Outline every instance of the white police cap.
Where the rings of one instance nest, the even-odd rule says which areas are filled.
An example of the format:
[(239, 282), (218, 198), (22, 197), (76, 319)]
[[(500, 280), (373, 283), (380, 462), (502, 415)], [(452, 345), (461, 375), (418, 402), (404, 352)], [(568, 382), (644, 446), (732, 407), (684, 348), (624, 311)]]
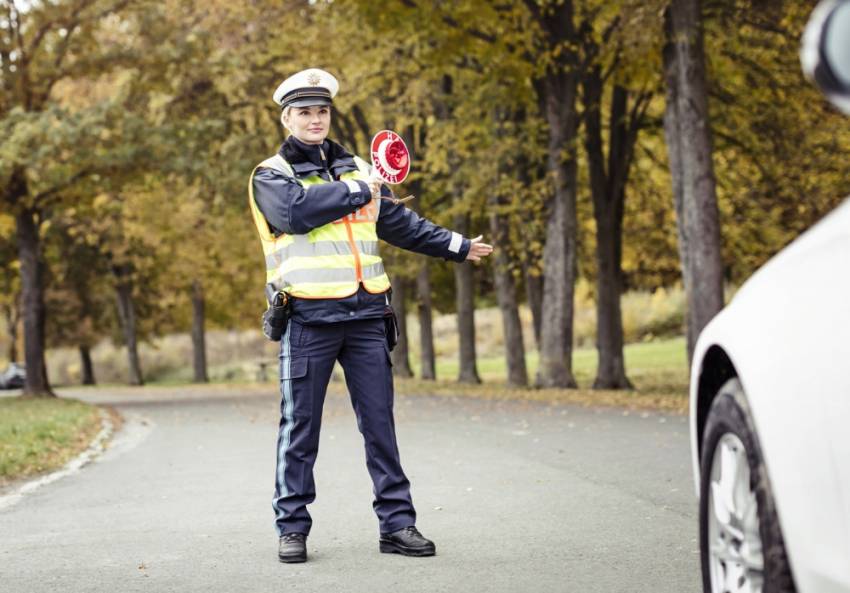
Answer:
[(317, 105), (331, 105), (333, 99), (338, 92), (339, 84), (336, 78), (327, 72), (320, 69), (312, 68), (294, 74), (282, 82), (274, 93), (273, 100), (283, 108), (290, 106), (297, 107)]

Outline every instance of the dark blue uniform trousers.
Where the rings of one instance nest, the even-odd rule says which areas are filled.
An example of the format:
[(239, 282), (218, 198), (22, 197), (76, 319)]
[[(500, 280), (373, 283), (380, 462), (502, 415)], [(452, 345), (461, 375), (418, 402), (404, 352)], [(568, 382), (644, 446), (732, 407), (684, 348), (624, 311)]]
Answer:
[(278, 534), (294, 532), (309, 534), (312, 520), (306, 508), (316, 497), (313, 469), (317, 457), (323, 405), (327, 386), (336, 360), (341, 363), (360, 431), (365, 441), (366, 465), (373, 482), (374, 499), (373, 506), (379, 520), (380, 531), (384, 533), (414, 525), (416, 517), (410, 493), (410, 485), (400, 465), (393, 414), (393, 379), (383, 320), (379, 318), (319, 325), (303, 325), (291, 319), (281, 342), (280, 359), (281, 415), (278, 440), (275, 491), (273, 502)]

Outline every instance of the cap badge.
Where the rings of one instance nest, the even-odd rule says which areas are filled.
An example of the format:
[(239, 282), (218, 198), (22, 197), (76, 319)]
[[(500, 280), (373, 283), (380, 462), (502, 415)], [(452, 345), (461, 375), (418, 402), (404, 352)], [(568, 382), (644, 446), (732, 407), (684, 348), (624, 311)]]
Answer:
[(321, 78), (320, 75), (314, 72), (311, 72), (307, 77), (307, 82), (312, 86), (317, 86), (321, 82)]

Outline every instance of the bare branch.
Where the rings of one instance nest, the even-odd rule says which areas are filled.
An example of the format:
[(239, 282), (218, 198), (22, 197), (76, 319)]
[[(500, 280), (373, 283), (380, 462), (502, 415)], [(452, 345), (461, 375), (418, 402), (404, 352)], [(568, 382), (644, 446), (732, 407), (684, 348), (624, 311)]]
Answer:
[(638, 92), (629, 115), (629, 122), (628, 127), (630, 135), (636, 135), (642, 124), (653, 95), (651, 91), (644, 89)]
[(492, 35), (476, 29), (463, 27), (453, 18), (447, 15), (443, 15), (442, 20), (445, 23), (454, 28), (460, 29), (471, 36), (491, 44), (496, 42), (497, 38)]
[(78, 181), (92, 173), (93, 171), (87, 168), (79, 171), (63, 182), (49, 189), (39, 193), (33, 197), (33, 203), (42, 202), (62, 191), (74, 185)]
[(619, 14), (612, 19), (612, 21), (604, 28), (602, 35), (603, 42), (605, 43), (609, 42), (612, 35), (620, 23), (621, 18)]
[(28, 50), (30, 56), (35, 55), (36, 51), (47, 34), (53, 29), (57, 27), (66, 28), (71, 20), (72, 15), (77, 15), (87, 8), (87, 6), (93, 4), (95, 0), (81, 0), (78, 4), (68, 9), (66, 14), (61, 18), (46, 21), (39, 27), (30, 43)]

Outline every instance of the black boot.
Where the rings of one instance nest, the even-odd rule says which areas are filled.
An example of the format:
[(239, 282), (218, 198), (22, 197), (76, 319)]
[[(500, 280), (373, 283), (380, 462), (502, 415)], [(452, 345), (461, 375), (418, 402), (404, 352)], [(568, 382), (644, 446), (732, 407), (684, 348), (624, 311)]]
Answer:
[(431, 541), (427, 539), (417, 530), (415, 526), (410, 526), (391, 533), (381, 533), (379, 541), (379, 548), (381, 553), (397, 553), (409, 556), (431, 556), (435, 555), (435, 544)]
[(300, 563), (307, 561), (306, 540), (306, 535), (302, 533), (287, 533), (280, 537), (279, 544), (279, 561), (286, 563)]

